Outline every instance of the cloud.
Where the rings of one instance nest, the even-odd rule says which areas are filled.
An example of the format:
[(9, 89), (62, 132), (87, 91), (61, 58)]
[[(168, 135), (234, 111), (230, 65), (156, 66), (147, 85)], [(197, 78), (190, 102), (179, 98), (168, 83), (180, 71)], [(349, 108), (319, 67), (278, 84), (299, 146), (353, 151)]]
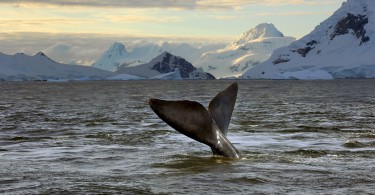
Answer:
[(44, 52), (48, 56), (55, 61), (65, 63), (74, 63), (86, 65), (90, 65), (97, 59), (98, 59), (105, 49), (109, 47), (113, 42), (127, 38), (128, 37), (123, 37), (119, 38), (114, 35), (88, 34), (65, 34), (61, 33), (57, 34), (53, 33), (26, 33), (22, 32), (10, 33), (0, 32), (0, 38), (1, 42), (0, 47), (0, 52), (8, 54), (13, 54), (18, 52), (22, 52), (27, 54), (32, 55), (40, 51)]
[(335, 0), (327, 0), (323, 1), (319, 0), (197, 0), (196, 3), (196, 7), (198, 8), (211, 9), (239, 9), (245, 6), (252, 5), (262, 5), (270, 6), (291, 5), (321, 5), (334, 4)]
[(0, 52), (8, 54), (14, 54), (18, 52), (22, 52), (27, 54), (32, 55), (40, 51), (44, 52), (48, 56), (55, 61), (63, 63), (72, 63), (84, 65), (90, 65), (98, 59), (99, 59), (103, 52), (111, 46), (115, 42), (120, 42), (125, 43), (127, 49), (136, 47), (145, 44), (173, 41), (178, 42), (185, 42), (197, 46), (206, 46), (204, 47), (226, 44), (232, 39), (228, 40), (222, 37), (195, 37), (151, 36), (129, 35), (107, 34), (69, 33), (57, 33), (23, 32), (10, 33), (4, 32), (0, 32)]
[(96, 57), (100, 55), (102, 51), (98, 49), (94, 48), (84, 48), (81, 46), (64, 43), (57, 43), (43, 50), (44, 53), (51, 58), (61, 63), (70, 64), (91, 65), (95, 60)]
[(291, 12), (279, 12), (275, 13), (275, 12), (266, 13), (262, 13), (256, 14), (259, 16), (299, 16), (316, 15), (329, 15), (332, 13), (328, 12), (311, 12), (297, 11), (293, 11)]
[(242, 16), (236, 16), (228, 15), (230, 16), (226, 15), (221, 15), (223, 16), (213, 16), (211, 17), (217, 20), (231, 20), (243, 18)]
[(106, 16), (106, 18), (114, 22), (156, 22), (160, 23), (169, 22), (180, 22), (184, 20), (180, 17), (172, 16), (158, 17), (154, 16), (154, 17), (142, 15), (110, 15)]
[(2, 31), (9, 32), (26, 31), (33, 32), (37, 31), (42, 32), (52, 32), (56, 33), (61, 31), (63, 28), (68, 29), (74, 26), (81, 26), (89, 24), (95, 24), (96, 20), (92, 19), (70, 18), (0, 18), (0, 28), (4, 30)]
[(292, 4), (296, 5), (301, 4), (316, 5), (321, 4), (321, 5), (334, 3), (335, 0), (328, 0), (324, 1), (318, 0), (161, 0), (157, 1), (153, 0), (122, 0), (124, 1), (116, 0), (79, 0), (81, 1), (73, 0), (1, 0), (0, 4), (12, 4), (16, 6), (43, 6), (47, 5), (60, 6), (73, 6), (96, 7), (126, 8), (160, 8), (164, 9), (167, 8), (190, 9), (236, 9), (240, 8), (244, 6), (255, 4), (260, 5), (285, 5)]
[(115, 7), (128, 8), (156, 8), (154, 7), (161, 8), (183, 8), (190, 9), (194, 7), (196, 3), (195, 0), (162, 0), (158, 1), (152, 0), (141, 0), (143, 1), (135, 0), (126, 0), (122, 1), (116, 0), (79, 0), (81, 1), (73, 0), (2, 0), (1, 3), (13, 4), (17, 6), (40, 5), (68, 6), (73, 6), (96, 7), (110, 7), (117, 8)]
[(92, 22), (92, 20), (87, 20), (79, 18), (75, 19), (69, 18), (70, 19), (64, 18), (26, 18), (28, 19), (22, 18), (3, 18), (5, 19), (0, 19), (0, 27), (4, 27), (12, 25), (31, 25), (29, 26), (42, 25), (61, 24), (63, 25), (72, 24), (74, 25), (81, 24), (89, 22)]

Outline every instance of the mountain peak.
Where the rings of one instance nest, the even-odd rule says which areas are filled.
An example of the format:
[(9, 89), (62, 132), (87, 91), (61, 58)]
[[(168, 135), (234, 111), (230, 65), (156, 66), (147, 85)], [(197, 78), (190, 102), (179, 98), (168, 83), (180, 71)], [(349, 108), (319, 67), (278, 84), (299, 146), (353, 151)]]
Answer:
[(260, 38), (269, 37), (284, 37), (283, 33), (282, 33), (271, 23), (261, 23), (255, 27), (245, 32), (235, 41), (230, 45), (240, 45)]
[(43, 59), (46, 59), (50, 61), (55, 62), (55, 61), (50, 58), (42, 52), (41, 51), (39, 52), (33, 55), (35, 56), (32, 57), (39, 57)]
[(254, 28), (248, 31), (248, 36), (252, 36), (253, 39), (255, 39), (263, 37), (284, 37), (283, 33), (282, 33), (271, 23), (262, 23), (260, 24), (259, 24)]
[(124, 44), (123, 44), (119, 42), (114, 42), (110, 48), (106, 51), (105, 55), (110, 58), (113, 57), (122, 56), (126, 54), (127, 52), (126, 48), (125, 48)]
[(125, 56), (127, 55), (127, 51), (124, 45), (125, 44), (123, 44), (119, 42), (114, 42), (111, 47), (108, 48), (103, 54), (100, 59), (95, 62), (92, 66), (98, 68), (111, 71), (116, 71), (121, 64), (121, 59)]
[(40, 51), (33, 56), (39, 56), (48, 57), (42, 52)]
[(162, 52), (159, 56), (172, 56), (172, 54), (166, 51)]
[(170, 64), (172, 59), (181, 59), (186, 60), (178, 56), (174, 56), (174, 55), (166, 51), (165, 51), (163, 52), (150, 61), (152, 63), (165, 63)]
[(188, 79), (216, 79), (213, 75), (199, 70), (195, 67), (189, 62), (185, 59), (179, 56), (176, 56), (166, 51), (160, 53), (148, 63), (134, 66), (127, 66), (124, 64), (115, 72), (117, 73), (124, 74), (122, 73), (134, 75), (146, 78), (159, 79), (176, 79), (180, 77)]

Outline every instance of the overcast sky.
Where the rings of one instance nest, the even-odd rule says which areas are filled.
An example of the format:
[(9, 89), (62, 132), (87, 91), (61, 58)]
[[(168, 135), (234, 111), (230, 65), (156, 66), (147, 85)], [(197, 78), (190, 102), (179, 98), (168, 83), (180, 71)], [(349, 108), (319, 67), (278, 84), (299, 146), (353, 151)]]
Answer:
[[(92, 41), (97, 40), (100, 51), (112, 41), (117, 39), (136, 38), (150, 38), (192, 40), (229, 41), (234, 39), (244, 32), (263, 22), (272, 23), (285, 35), (299, 38), (310, 32), (321, 22), (330, 16), (333, 12), (339, 8), (344, 0), (161, 0), (157, 1), (152, 0), (41, 0), (0, 0), (0, 52), (9, 53), (19, 51), (38, 53), (32, 50), (42, 50), (57, 44), (77, 46), (89, 45), (95, 47)], [(87, 41), (92, 43), (83, 43)]]

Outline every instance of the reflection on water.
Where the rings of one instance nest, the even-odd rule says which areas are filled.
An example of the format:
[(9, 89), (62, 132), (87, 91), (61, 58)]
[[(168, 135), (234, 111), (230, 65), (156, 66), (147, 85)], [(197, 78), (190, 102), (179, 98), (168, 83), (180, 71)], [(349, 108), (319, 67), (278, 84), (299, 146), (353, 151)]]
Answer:
[(235, 160), (212, 156), (210, 148), (186, 137), (173, 130), (156, 116), (147, 105), (148, 98), (152, 97), (175, 100), (186, 99), (198, 101), (207, 106), (212, 97), (231, 83), (231, 81), (152, 81), (47, 83), (43, 82), (0, 82), (0, 193), (11, 194), (93, 193), (152, 194), (242, 194), (263, 193), (267, 194), (284, 193), (329, 194), (372, 193), (375, 188), (375, 80), (336, 80), (334, 81), (239, 81), (239, 95), (229, 130), (228, 137), (244, 157), (240, 160)]

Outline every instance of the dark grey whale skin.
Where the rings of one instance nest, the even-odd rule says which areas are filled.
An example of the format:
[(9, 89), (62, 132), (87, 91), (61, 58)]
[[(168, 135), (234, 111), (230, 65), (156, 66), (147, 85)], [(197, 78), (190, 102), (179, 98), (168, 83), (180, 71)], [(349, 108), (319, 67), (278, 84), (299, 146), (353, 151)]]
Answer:
[(233, 83), (223, 91), (219, 92), (209, 103), (208, 110), (198, 102), (186, 100), (178, 101), (169, 101), (150, 98), (149, 100), (149, 104), (153, 111), (165, 122), (173, 128), (183, 134), (197, 141), (205, 144), (211, 147), (213, 154), (230, 158), (240, 159), (241, 157), (240, 153), (226, 137), (230, 121), (237, 97), (238, 87), (238, 83)]

